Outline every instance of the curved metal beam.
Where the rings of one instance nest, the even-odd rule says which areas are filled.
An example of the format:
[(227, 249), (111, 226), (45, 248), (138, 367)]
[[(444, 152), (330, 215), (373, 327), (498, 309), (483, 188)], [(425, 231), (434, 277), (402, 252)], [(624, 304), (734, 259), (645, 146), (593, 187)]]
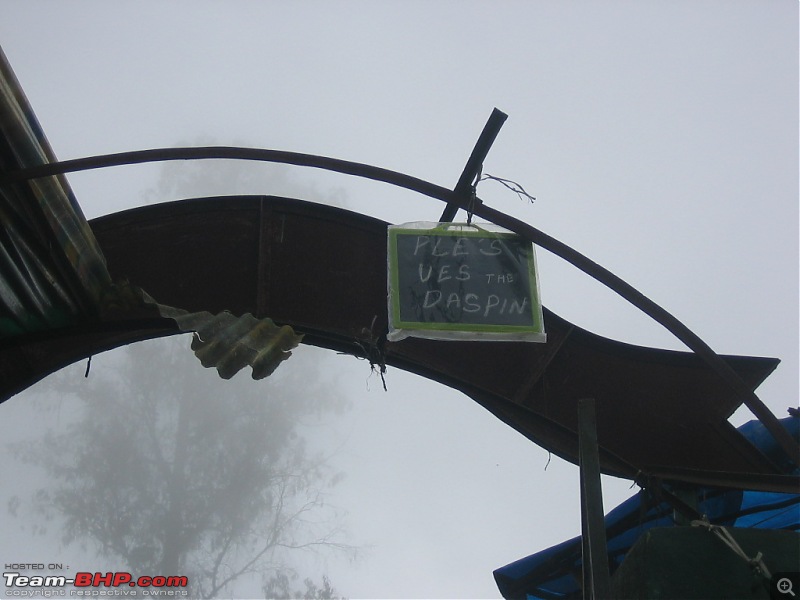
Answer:
[[(577, 399), (592, 396), (598, 404), (598, 435), (601, 445), (601, 461), (606, 472), (631, 478), (660, 476), (671, 480), (669, 469), (700, 470), (708, 482), (745, 487), (740, 475), (758, 473), (770, 476), (770, 484), (782, 490), (788, 487), (774, 478), (781, 470), (741, 437), (725, 420), (741, 403), (701, 358), (693, 353), (635, 347), (591, 334), (543, 309), (548, 332), (547, 344), (454, 341), (448, 342), (410, 338), (395, 343), (384, 340), (389, 321), (386, 306), (387, 223), (359, 213), (298, 200), (263, 196), (236, 196), (194, 199), (144, 206), (97, 218), (90, 222), (113, 280), (129, 279), (164, 304), (190, 310), (266, 316), (303, 334), (305, 343), (365, 358), (380, 372), (384, 365), (402, 369), (457, 389), (528, 438), (569, 461), (577, 462)], [(749, 387), (755, 389), (778, 363), (775, 359), (724, 356)], [(73, 353), (84, 351), (76, 344), (64, 349)]]
[(453, 197), (453, 191), (415, 177), (383, 168), (345, 160), (294, 152), (264, 149), (222, 146), (210, 146), (208, 147), (186, 147), (151, 149), (94, 156), (44, 164), (16, 171), (0, 174), (0, 183), (14, 183), (53, 175), (118, 166), (155, 162), (207, 159), (231, 159), (270, 162), (316, 168), (383, 182), (410, 190), (448, 203)]
[(317, 168), (379, 181), (404, 188), (464, 209), (469, 208), (474, 214), (516, 233), (565, 260), (618, 294), (664, 327), (707, 363), (767, 428), (786, 454), (795, 464), (800, 465), (800, 446), (782, 426), (775, 415), (724, 361), (704, 341), (673, 315), (617, 276), (567, 245), (518, 219), (484, 205), (478, 197), (470, 207), (464, 206), (461, 198), (452, 190), (402, 173), (361, 163), (302, 153), (264, 149), (213, 146), (152, 149), (96, 156), (45, 164), (0, 175), (0, 183), (19, 182), (46, 176), (121, 165), (174, 160), (217, 159), (235, 159), (282, 163)]

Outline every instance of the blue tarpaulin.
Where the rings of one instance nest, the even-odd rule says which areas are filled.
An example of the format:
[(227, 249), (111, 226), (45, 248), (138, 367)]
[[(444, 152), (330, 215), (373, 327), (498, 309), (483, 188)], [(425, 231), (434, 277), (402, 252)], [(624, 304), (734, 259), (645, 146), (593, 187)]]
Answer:
[[(581, 538), (577, 537), (495, 570), (494, 574), (499, 590), (505, 598), (548, 599), (581, 598), (582, 551)], [(774, 493), (760, 491), (699, 488), (697, 511), (706, 516), (711, 524), (743, 528), (800, 530), (800, 494)], [(622, 562), (630, 549), (642, 533), (653, 527), (668, 527), (675, 524), (673, 507), (665, 502), (661, 502), (647, 490), (641, 490), (637, 495), (624, 502), (607, 514), (605, 520), (610, 568), (612, 573)], [(738, 428), (740, 432), (766, 455), (777, 462), (785, 459), (771, 436), (759, 421), (753, 420)], [(793, 416), (780, 421), (796, 440), (800, 438), (800, 418)], [(797, 474), (800, 469), (791, 470), (787, 463), (783, 463), (787, 474)]]

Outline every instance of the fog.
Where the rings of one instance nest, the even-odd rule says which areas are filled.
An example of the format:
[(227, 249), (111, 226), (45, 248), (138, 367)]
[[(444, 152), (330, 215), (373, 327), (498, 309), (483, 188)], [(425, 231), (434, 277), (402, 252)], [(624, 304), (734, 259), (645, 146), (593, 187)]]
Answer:
[[(631, 283), (686, 323), (719, 353), (779, 357), (783, 362), (757, 393), (780, 418), (798, 400), (798, 47), (796, 3), (727, 1), (580, 4), (539, 2), (133, 3), (5, 1), (0, 8), (0, 42), (60, 160), (119, 151), (186, 145), (240, 145), (310, 153), (374, 164), (452, 188), (493, 106), (510, 114), (484, 164), (484, 172), (518, 181), (537, 199), (531, 205), (492, 180), (479, 184), (481, 199), (565, 241)], [(551, 456), (456, 391), (390, 367), (384, 384), (366, 361), (302, 345), (272, 378), (253, 383), (245, 371), (225, 382), (199, 364), (184, 337), (139, 344), (93, 357), (88, 376), (82, 361), (0, 405), (0, 472), (5, 483), (0, 514), (0, 554), (5, 563), (55, 563), (70, 572), (161, 570), (153, 522), (131, 508), (126, 515), (109, 512), (132, 554), (97, 546), (106, 540), (80, 535), (80, 523), (39, 492), (64, 498), (94, 497), (131, 485), (126, 478), (108, 486), (85, 466), (70, 476), (69, 467), (109, 461), (105, 477), (118, 473), (110, 449), (135, 448), (117, 458), (143, 470), (158, 446), (178, 437), (170, 432), (144, 442), (143, 414), (169, 422), (171, 401), (204, 393), (219, 403), (254, 397), (286, 409), (262, 417), (284, 423), (270, 435), (296, 434), (305, 458), (321, 471), (294, 501), (319, 500), (292, 540), (261, 556), (256, 567), (214, 594), (219, 597), (264, 597), (263, 582), (281, 569), (296, 573), (291, 592), (328, 577), (337, 594), (348, 597), (498, 598), (491, 570), (580, 533), (578, 467)], [(241, 193), (283, 195), (342, 207), (396, 223), (437, 219), (444, 205), (390, 186), (310, 169), (224, 161), (121, 167), (67, 176), (88, 219), (135, 206), (187, 197)], [(587, 330), (630, 343), (684, 350), (682, 344), (617, 297), (547, 252), (538, 251), (544, 305)], [(206, 528), (178, 566), (198, 580), (213, 569), (213, 530)], [(142, 498), (142, 511), (166, 511), (168, 491), (141, 484), (110, 504)], [(201, 470), (248, 439), (235, 429), (203, 434), (220, 447)], [(137, 377), (140, 390), (124, 384), (136, 359), (158, 356), (161, 347), (180, 372), (160, 361)], [(606, 510), (636, 492), (629, 481), (603, 478)], [(218, 532), (249, 513), (229, 501), (213, 518)], [(243, 542), (224, 562), (231, 574), (261, 547)], [(198, 433), (219, 407), (212, 399), (193, 415)], [(98, 434), (80, 439), (90, 414), (99, 432), (114, 433), (104, 446)], [(156, 405), (137, 413), (137, 397), (149, 394)], [(736, 426), (753, 417), (743, 408), (731, 419)], [(202, 481), (222, 483), (231, 471), (221, 472)]]

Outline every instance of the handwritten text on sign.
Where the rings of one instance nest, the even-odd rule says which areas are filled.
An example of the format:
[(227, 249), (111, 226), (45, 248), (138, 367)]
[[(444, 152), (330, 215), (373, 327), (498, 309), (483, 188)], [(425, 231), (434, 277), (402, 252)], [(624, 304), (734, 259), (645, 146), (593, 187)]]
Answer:
[(486, 339), (485, 334), (542, 333), (541, 310), (536, 287), (532, 245), (516, 235), (472, 229), (438, 227), (433, 230), (390, 228), (390, 280), (392, 324), (396, 329), (483, 332), (479, 339)]

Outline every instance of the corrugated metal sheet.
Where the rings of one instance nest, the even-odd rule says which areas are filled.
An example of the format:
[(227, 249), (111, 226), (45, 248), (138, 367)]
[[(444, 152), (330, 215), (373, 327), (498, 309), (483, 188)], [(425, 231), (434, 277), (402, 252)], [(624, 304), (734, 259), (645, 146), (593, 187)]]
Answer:
[[(236, 317), (226, 310), (217, 314), (187, 311), (158, 304), (133, 284), (123, 281), (113, 284), (102, 252), (64, 176), (48, 176), (18, 183), (0, 183), (0, 338), (14, 358), (4, 361), (0, 374), (5, 392), (17, 391), (26, 379), (45, 375), (50, 369), (46, 357), (35, 351), (27, 358), (22, 350), (30, 335), (38, 335), (35, 343), (42, 344), (42, 335), (86, 334), (73, 328), (112, 330), (139, 326), (142, 318), (168, 317), (177, 323), (176, 331), (197, 331), (192, 347), (204, 366), (215, 366), (222, 377), (229, 378), (246, 365), (253, 366), (253, 377), (259, 379), (271, 374), (301, 339), (289, 326), (278, 327), (267, 318), (257, 319), (251, 315)], [(54, 162), (55, 157), (27, 100), (4, 54), (0, 51), (0, 171), (7, 172)]]
[[(0, 184), (0, 216), (2, 223), (0, 234), (0, 265), (3, 275), (0, 286), (0, 338), (67, 325), (87, 318), (96, 313), (101, 292), (110, 284), (110, 278), (97, 242), (70, 188), (63, 176), (52, 176), (26, 182)], [(55, 161), (53, 153), (25, 96), (4, 55), (0, 49), (0, 169), (6, 172)]]
[(205, 368), (215, 367), (222, 379), (229, 379), (247, 365), (252, 366), (252, 377), (257, 380), (270, 376), (283, 360), (289, 359), (292, 349), (298, 346), (303, 336), (296, 334), (292, 328), (286, 325), (278, 326), (269, 318), (256, 319), (252, 314), (248, 313), (238, 317), (228, 312), (213, 314), (206, 312), (190, 313), (160, 306), (161, 315), (174, 319), (182, 331), (195, 331), (191, 347)]

